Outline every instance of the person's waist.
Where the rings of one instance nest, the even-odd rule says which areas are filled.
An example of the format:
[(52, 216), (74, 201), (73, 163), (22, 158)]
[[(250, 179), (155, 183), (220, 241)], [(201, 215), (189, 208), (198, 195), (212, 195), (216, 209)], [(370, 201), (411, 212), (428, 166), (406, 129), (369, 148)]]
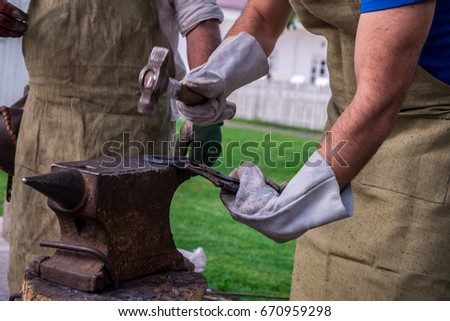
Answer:
[(138, 85), (138, 77), (133, 81), (118, 78), (114, 79), (101, 79), (95, 80), (78, 77), (53, 77), (46, 75), (36, 75), (31, 72), (29, 81), (30, 87), (35, 93), (39, 93), (48, 97), (59, 97), (65, 99), (74, 99), (72, 98), (114, 102), (118, 100), (125, 101), (135, 100), (137, 103), (140, 93)]
[(92, 86), (73, 83), (63, 83), (52, 81), (40, 81), (36, 79), (30, 78), (29, 85), (32, 92), (35, 97), (40, 100), (45, 101), (54, 107), (72, 109), (82, 111), (122, 114), (137, 114), (137, 104), (139, 97), (138, 89), (126, 87), (115, 87), (103, 85)]

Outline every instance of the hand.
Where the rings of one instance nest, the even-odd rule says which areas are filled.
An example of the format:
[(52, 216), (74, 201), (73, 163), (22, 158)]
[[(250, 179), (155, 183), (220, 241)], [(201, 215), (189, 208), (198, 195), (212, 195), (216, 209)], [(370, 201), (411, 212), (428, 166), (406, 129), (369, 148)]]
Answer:
[(223, 203), (229, 210), (232, 218), (253, 228), (275, 241), (280, 243), (289, 241), (299, 237), (310, 229), (351, 216), (353, 211), (351, 191), (350, 185), (341, 192), (332, 169), (325, 163), (320, 155), (316, 152), (280, 193), (269, 184), (260, 169), (254, 164), (246, 163), (235, 169), (229, 176), (240, 180), (239, 191), (235, 194), (222, 189), (220, 196)]
[(176, 148), (176, 154), (180, 156), (186, 156), (189, 148), (189, 159), (204, 164), (208, 166), (212, 166), (220, 155), (222, 151), (222, 147), (221, 143), (222, 139), (221, 127), (224, 123), (204, 127), (195, 125), (187, 119), (183, 124), (183, 125), (180, 131), (180, 136)]
[(177, 100), (177, 109), (180, 114), (186, 119), (197, 125), (202, 126), (207, 126), (222, 123), (224, 120), (233, 118), (235, 114), (236, 110), (236, 106), (234, 103), (230, 102), (223, 98), (218, 99), (209, 99), (205, 104), (201, 105), (192, 106), (188, 106), (181, 102)]
[(185, 118), (190, 120), (195, 124), (204, 126), (221, 122), (234, 116), (236, 107), (233, 103), (226, 101), (226, 98), (235, 90), (267, 74), (269, 69), (266, 55), (258, 42), (254, 37), (244, 32), (237, 35), (226, 38), (215, 51), (210, 56), (206, 63), (198, 67), (191, 70), (181, 82), (194, 91), (209, 99), (208, 103), (198, 106), (189, 106), (179, 103), (178, 110)]
[(0, 37), (21, 37), (27, 29), (26, 21), (28, 20), (28, 15), (13, 5), (4, 0), (0, 0)]
[(198, 67), (191, 70), (182, 81), (182, 83), (205, 97), (210, 98), (228, 97), (233, 91), (267, 74), (269, 70), (269, 67), (266, 54), (256, 39), (248, 33), (242, 32), (240, 34), (226, 38), (216, 49), (210, 56), (206, 63)]

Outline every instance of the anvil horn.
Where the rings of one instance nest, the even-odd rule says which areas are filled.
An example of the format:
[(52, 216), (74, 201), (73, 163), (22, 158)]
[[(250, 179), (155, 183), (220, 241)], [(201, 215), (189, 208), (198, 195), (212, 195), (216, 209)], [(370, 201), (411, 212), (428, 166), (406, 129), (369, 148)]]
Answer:
[(36, 176), (23, 178), (22, 182), (43, 194), (63, 208), (69, 210), (81, 205), (82, 202), (85, 196), (85, 185), (81, 174), (76, 170), (71, 169), (67, 170), (63, 170)]

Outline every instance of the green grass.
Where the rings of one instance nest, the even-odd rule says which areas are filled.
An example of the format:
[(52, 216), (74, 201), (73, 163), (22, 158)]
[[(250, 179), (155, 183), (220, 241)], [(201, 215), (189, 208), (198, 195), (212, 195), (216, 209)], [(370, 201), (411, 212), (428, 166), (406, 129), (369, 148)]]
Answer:
[[(220, 291), (284, 296), (289, 297), (295, 247), (295, 241), (282, 244), (277, 244), (248, 227), (233, 220), (219, 198), (219, 190), (208, 181), (200, 177), (195, 177), (182, 185), (173, 198), (171, 211), (171, 226), (177, 247), (188, 250), (203, 247), (207, 256), (206, 270), (203, 274), (207, 278), (209, 287)], [(287, 181), (295, 175), (303, 163), (297, 159), (300, 155), (305, 161), (313, 149), (306, 150), (297, 155), (295, 166), (286, 166), (286, 162), (294, 159), (294, 152), (298, 153), (309, 140), (296, 137), (276, 134), (271, 135), (271, 140), (278, 148), (282, 142), (287, 142), (293, 146), (285, 146), (284, 153), (273, 146), (270, 155), (262, 146), (266, 132), (246, 129), (228, 128), (223, 126), (224, 150), (223, 156), (219, 160), (216, 169), (227, 174), (243, 161), (254, 161), (238, 147), (230, 150), (230, 144), (250, 142), (255, 146), (248, 149), (260, 158), (258, 164), (267, 177), (278, 182)], [(6, 174), (0, 173), (0, 195), (4, 195), (6, 184)], [(4, 209), (0, 203), (0, 212)]]
[[(215, 188), (211, 183), (200, 177), (195, 177), (181, 186), (177, 192), (172, 203), (171, 216), (171, 225), (177, 247), (192, 250), (197, 247), (203, 247), (207, 256), (207, 267), (204, 274), (208, 281), (209, 287), (222, 291), (283, 296), (289, 296), (295, 246), (294, 241), (283, 244), (278, 244), (270, 240), (243, 224), (233, 221), (228, 212), (219, 199), (219, 189)], [(296, 174), (301, 164), (291, 168), (286, 168), (284, 161), (292, 159), (294, 151), (298, 152), (305, 143), (310, 140), (287, 136), (274, 134), (271, 139), (278, 144), (282, 142), (292, 142), (293, 147), (285, 150), (284, 157), (274, 149), (271, 157), (276, 163), (275, 167), (262, 163), (258, 164), (267, 177), (279, 182), (288, 180)], [(261, 131), (223, 127), (223, 131), (225, 151), (220, 160), (221, 164), (217, 169), (224, 173), (228, 173), (245, 159), (238, 149), (227, 151), (226, 147), (231, 141), (250, 142), (262, 142), (266, 133)], [(271, 160), (267, 156), (263, 157), (263, 147), (255, 148), (261, 158)], [(305, 161), (311, 150), (304, 152), (303, 156)]]
[(3, 216), (3, 208), (4, 198), (7, 182), (7, 176), (4, 172), (0, 170), (0, 216)]
[(264, 127), (267, 127), (281, 129), (294, 132), (296, 134), (300, 132), (303, 133), (312, 134), (320, 136), (324, 133), (322, 132), (324, 131), (305, 128), (290, 126), (272, 123), (258, 120), (254, 120), (242, 119), (234, 118), (231, 122), (246, 124)]

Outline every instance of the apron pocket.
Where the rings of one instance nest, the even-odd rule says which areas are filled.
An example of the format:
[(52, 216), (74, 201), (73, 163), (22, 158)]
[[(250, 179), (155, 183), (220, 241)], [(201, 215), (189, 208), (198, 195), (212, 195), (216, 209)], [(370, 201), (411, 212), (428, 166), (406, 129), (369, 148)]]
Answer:
[(450, 176), (450, 121), (437, 119), (431, 119), (407, 117), (400, 117), (394, 127), (389, 137), (362, 171), (362, 182), (363, 186), (378, 188), (391, 191), (436, 204), (444, 204), (448, 191)]

